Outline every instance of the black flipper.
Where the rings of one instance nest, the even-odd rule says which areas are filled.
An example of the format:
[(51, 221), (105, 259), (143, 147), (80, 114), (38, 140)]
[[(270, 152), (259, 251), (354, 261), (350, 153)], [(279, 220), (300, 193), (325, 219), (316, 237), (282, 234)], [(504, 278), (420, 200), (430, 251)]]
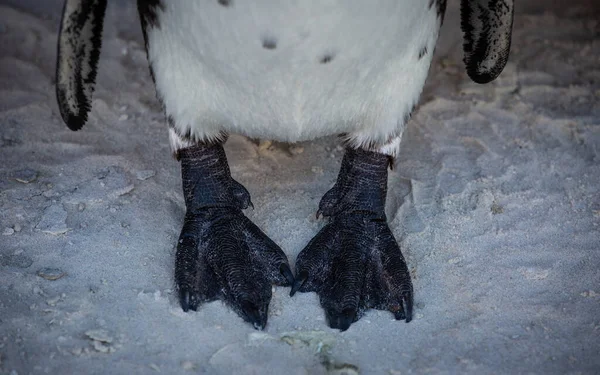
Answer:
[(514, 0), (461, 0), (461, 27), (464, 34), (464, 61), (468, 75), (476, 83), (484, 84), (492, 81), (501, 73), (508, 60), (511, 42), (514, 7)]
[(65, 0), (58, 41), (56, 81), (56, 91), (58, 103), (62, 118), (71, 130), (79, 130), (85, 124), (89, 112), (97, 73), (97, 68), (101, 45), (101, 36), (107, 0)]

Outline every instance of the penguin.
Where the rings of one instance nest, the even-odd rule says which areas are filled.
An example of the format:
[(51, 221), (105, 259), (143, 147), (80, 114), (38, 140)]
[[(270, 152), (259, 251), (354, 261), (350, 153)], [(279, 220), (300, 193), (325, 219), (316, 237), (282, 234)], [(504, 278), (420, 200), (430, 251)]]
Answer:
[[(174, 278), (181, 308), (187, 312), (219, 298), (257, 329), (265, 328), (272, 285), (291, 286), (291, 296), (298, 292), (317, 292), (330, 327), (344, 331), (370, 308), (389, 310), (397, 320), (412, 321), (414, 291), (407, 264), (387, 222), (385, 211), (387, 175), (400, 148), (403, 131), (423, 89), (446, 8), (446, 0), (137, 0), (137, 4), (150, 70), (157, 96), (164, 109), (171, 151), (180, 163), (186, 211), (175, 257)], [(336, 183), (321, 199), (317, 214), (328, 221), (298, 255), (293, 273), (283, 250), (243, 214), (243, 210), (252, 205), (249, 192), (231, 176), (223, 145), (230, 133), (288, 142), (305, 141), (333, 134), (339, 134), (346, 149)], [(95, 83), (107, 0), (65, 0), (59, 35), (56, 82), (57, 98), (62, 118), (71, 130), (80, 130), (87, 120)], [(465, 70), (472, 81), (483, 84), (494, 80), (502, 71), (509, 57), (515, 0), (460, 0)]]

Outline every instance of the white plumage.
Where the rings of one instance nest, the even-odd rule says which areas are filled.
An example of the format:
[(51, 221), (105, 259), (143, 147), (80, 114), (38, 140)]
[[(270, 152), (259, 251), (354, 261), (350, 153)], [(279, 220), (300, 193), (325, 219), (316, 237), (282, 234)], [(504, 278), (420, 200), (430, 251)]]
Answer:
[(392, 155), (397, 152), (405, 123), (421, 92), (427, 75), (440, 24), (435, 8), (426, 0), (238, 0), (225, 7), (217, 1), (180, 0), (165, 2), (157, 11), (158, 25), (147, 31), (149, 59), (154, 71), (156, 86), (175, 131), (169, 131), (174, 151), (190, 143), (177, 134), (187, 134), (194, 140), (214, 139), (224, 132), (290, 142), (308, 140), (327, 135), (345, 133), (351, 145), (369, 148)]

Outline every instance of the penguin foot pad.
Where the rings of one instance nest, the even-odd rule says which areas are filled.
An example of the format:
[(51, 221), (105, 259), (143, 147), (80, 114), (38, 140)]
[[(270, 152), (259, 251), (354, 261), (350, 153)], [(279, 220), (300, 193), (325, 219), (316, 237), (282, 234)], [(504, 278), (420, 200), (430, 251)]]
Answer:
[(368, 308), (386, 309), (392, 312), (397, 320), (411, 321), (413, 305), (413, 288), (408, 268), (394, 237), (385, 221), (359, 212), (338, 215), (319, 232), (299, 254), (296, 264), (296, 279), (292, 288), (291, 296), (297, 291), (318, 293), (330, 327), (344, 331), (361, 317)]
[(246, 321), (253, 325), (256, 329), (263, 329), (266, 324), (272, 284), (287, 286), (291, 285), (294, 279), (286, 257), (282, 250), (238, 209), (229, 207), (199, 209), (191, 215), (188, 211), (179, 240), (176, 254), (175, 277), (181, 305), (184, 311), (196, 310), (200, 304), (218, 299), (223, 300)]

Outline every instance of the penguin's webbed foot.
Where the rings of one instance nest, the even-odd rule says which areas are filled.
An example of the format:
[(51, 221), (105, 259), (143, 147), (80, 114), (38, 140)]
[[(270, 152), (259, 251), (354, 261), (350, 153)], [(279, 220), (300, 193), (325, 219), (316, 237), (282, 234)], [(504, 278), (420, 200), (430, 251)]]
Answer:
[(200, 304), (217, 299), (223, 300), (246, 321), (259, 330), (266, 326), (268, 306), (271, 298), (271, 285), (290, 285), (294, 280), (286, 257), (282, 250), (240, 211), (251, 205), (249, 194), (243, 186), (231, 178), (222, 146), (199, 146), (183, 150), (179, 153), (182, 163), (182, 177), (187, 210), (183, 227), (177, 246), (175, 270), (175, 278), (181, 306), (184, 311), (196, 310)]
[(412, 319), (413, 291), (410, 275), (405, 261), (398, 245), (386, 222), (384, 210), (389, 159), (386, 155), (360, 150), (347, 149), (336, 185), (321, 199), (319, 213), (331, 218), (330, 222), (318, 233), (300, 253), (296, 262), (296, 279), (292, 288), (291, 296), (297, 291), (306, 292), (317, 291), (330, 326), (343, 331), (360, 318), (368, 308), (386, 309), (392, 312), (396, 319), (408, 322)]

